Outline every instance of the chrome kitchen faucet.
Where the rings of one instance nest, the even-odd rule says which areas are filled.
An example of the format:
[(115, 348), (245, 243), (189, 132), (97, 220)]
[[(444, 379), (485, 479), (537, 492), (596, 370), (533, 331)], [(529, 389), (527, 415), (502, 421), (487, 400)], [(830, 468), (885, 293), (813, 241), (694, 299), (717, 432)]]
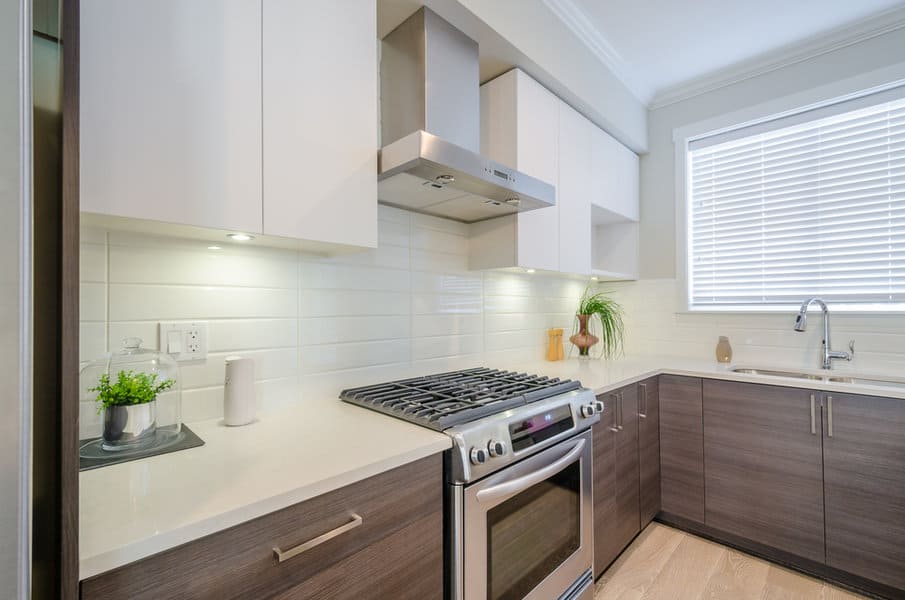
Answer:
[(827, 370), (832, 369), (832, 360), (837, 359), (852, 360), (854, 353), (854, 341), (850, 341), (849, 346), (849, 351), (835, 351), (831, 349), (831, 340), (829, 310), (827, 304), (820, 298), (814, 297), (803, 302), (795, 321), (794, 329), (798, 332), (804, 332), (807, 324), (807, 313), (811, 304), (816, 304), (822, 309), (824, 320), (823, 357), (822, 368)]

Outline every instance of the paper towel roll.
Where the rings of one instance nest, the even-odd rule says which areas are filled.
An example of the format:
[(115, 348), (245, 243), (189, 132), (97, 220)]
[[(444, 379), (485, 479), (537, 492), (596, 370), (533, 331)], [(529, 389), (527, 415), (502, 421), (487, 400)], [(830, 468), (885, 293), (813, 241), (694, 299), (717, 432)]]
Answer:
[(252, 358), (236, 356), (230, 356), (225, 359), (224, 408), (224, 423), (229, 426), (239, 426), (249, 424), (255, 420), (256, 408), (254, 362)]

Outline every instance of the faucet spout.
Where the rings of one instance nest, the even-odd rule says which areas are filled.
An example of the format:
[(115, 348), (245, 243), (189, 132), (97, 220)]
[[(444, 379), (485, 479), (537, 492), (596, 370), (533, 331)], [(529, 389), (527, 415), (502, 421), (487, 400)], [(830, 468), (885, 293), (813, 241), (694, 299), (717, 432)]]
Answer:
[(813, 297), (804, 301), (796, 317), (794, 328), (795, 331), (801, 332), (805, 331), (807, 324), (807, 314), (809, 309), (812, 304), (816, 304), (822, 311), (824, 319), (823, 356), (821, 367), (828, 370), (832, 368), (832, 360), (837, 359), (852, 360), (853, 352), (835, 351), (831, 349), (831, 338), (829, 309), (826, 303), (821, 299), (817, 297)]

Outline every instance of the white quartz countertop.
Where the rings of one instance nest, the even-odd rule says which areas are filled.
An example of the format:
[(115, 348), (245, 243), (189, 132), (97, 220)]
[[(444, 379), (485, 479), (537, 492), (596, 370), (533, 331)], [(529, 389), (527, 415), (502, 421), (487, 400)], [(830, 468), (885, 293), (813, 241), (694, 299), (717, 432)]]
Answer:
[[(905, 378), (898, 374), (893, 375), (861, 371), (851, 368), (829, 371), (818, 369), (800, 369), (764, 362), (722, 364), (709, 360), (663, 356), (625, 358), (613, 361), (572, 359), (561, 361), (499, 366), (519, 371), (578, 380), (585, 386), (600, 394), (658, 374), (670, 374), (811, 389), (831, 392), (868, 395), (905, 399)], [(802, 372), (825, 378), (820, 380), (737, 373), (731, 371), (738, 368), (750, 368)], [(832, 376), (855, 378), (876, 378), (901, 383), (901, 386), (832, 382), (825, 379)]]
[(296, 406), (260, 414), (258, 422), (242, 427), (225, 427), (219, 419), (189, 425), (205, 442), (204, 446), (92, 470), (80, 472), (80, 579), (84, 579), (297, 503), (452, 447), (449, 436), (342, 402), (333, 396), (301, 399)]
[[(218, 420), (190, 424), (191, 428), (206, 442), (200, 447), (80, 473), (80, 577), (84, 579), (336, 489), (449, 448), (452, 442), (446, 435), (339, 401), (339, 389), (425, 374), (420, 371), (387, 369), (376, 375), (372, 372), (357, 380), (346, 378), (341, 382), (325, 382), (319, 392), (305, 391), (296, 406), (261, 414), (258, 423), (231, 429)], [(606, 361), (598, 360), (493, 364), (498, 368), (579, 380), (598, 394), (663, 373), (905, 399), (905, 387), (886, 387), (733, 373), (729, 369), (740, 366), (770, 368), (769, 363), (721, 365), (713, 361), (672, 357), (643, 357)], [(871, 376), (848, 369), (837, 374), (853, 377)]]

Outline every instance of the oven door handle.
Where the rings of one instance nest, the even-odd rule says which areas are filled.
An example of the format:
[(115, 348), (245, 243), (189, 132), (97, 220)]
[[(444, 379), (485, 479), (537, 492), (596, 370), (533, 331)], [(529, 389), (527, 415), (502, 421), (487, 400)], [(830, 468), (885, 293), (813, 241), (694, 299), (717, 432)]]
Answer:
[(492, 502), (520, 492), (556, 474), (564, 469), (576, 459), (583, 451), (586, 443), (586, 439), (579, 439), (568, 453), (554, 462), (538, 470), (524, 476), (476, 492), (476, 499), (480, 502)]

